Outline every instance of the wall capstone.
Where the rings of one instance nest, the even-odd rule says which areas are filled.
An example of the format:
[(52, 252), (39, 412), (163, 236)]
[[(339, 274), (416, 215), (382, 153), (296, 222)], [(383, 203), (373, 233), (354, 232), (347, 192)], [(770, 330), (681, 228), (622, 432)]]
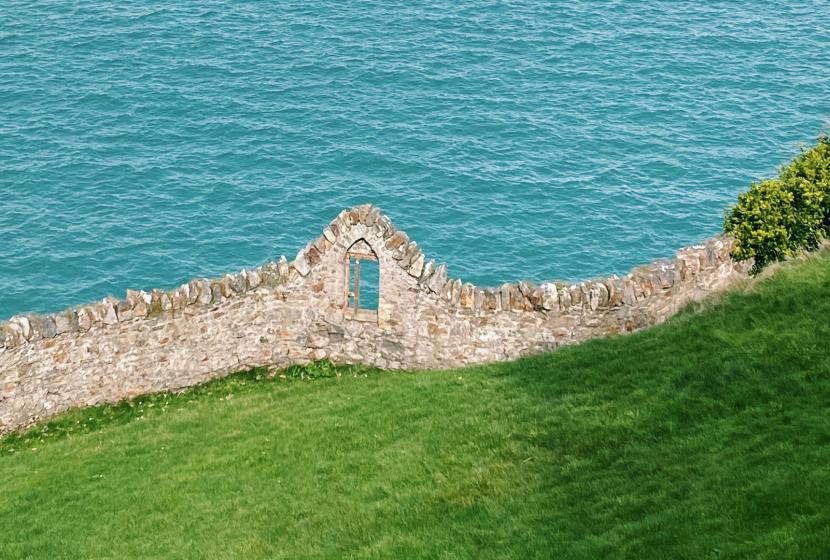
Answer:
[[(753, 262), (732, 260), (733, 239), (722, 235), (679, 250), (673, 258), (637, 267), (628, 274), (575, 283), (545, 282), (539, 285), (526, 281), (483, 289), (449, 276), (447, 266), (426, 258), (419, 246), (374, 206), (362, 205), (342, 212), (289, 263), (286, 258), (215, 279), (195, 279), (173, 290), (128, 291), (123, 299), (108, 297), (99, 302), (48, 315), (17, 316), (0, 325), (0, 433), (12, 431), (69, 408), (119, 400), (144, 393), (185, 388), (242, 369), (255, 366), (283, 366), (326, 358), (337, 363), (361, 362), (389, 369), (439, 368), (505, 360), (594, 338), (629, 332), (664, 321), (686, 304), (748, 276)], [(380, 280), (377, 314), (347, 314), (348, 270), (346, 251), (361, 240), (377, 258)]]

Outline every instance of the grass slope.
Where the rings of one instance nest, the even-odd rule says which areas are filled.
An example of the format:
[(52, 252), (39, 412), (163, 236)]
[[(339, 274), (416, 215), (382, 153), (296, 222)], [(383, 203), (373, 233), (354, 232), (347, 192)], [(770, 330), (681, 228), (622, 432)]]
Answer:
[[(337, 378), (309, 380), (265, 378), (257, 371), (216, 382), (182, 395), (161, 395), (115, 406), (73, 411), (23, 436), (0, 440), (0, 556), (7, 558), (234, 558), (829, 558), (830, 552), (830, 259), (827, 255), (790, 266), (698, 314), (686, 312), (662, 327), (500, 365), (409, 375), (345, 368)], [(325, 366), (288, 372), (327, 373)]]

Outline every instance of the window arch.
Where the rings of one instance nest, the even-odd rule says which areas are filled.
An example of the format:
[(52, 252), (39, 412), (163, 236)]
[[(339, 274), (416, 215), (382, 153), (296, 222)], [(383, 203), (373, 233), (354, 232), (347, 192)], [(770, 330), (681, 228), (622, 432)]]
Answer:
[(345, 257), (345, 288), (344, 309), (346, 318), (363, 321), (372, 321), (377, 322), (380, 293), (380, 273), (377, 255), (365, 239), (360, 238), (347, 251)]

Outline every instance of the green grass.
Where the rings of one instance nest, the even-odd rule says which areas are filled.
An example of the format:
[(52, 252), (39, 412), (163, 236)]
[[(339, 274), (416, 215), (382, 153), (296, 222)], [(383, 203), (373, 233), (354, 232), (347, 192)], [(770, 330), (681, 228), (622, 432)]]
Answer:
[(826, 255), (788, 266), (696, 314), (689, 310), (662, 327), (500, 365), (412, 374), (313, 365), (270, 377), (260, 370), (237, 375), (179, 395), (156, 395), (113, 406), (72, 411), (25, 434), (0, 439), (0, 557), (7, 558), (593, 558), (830, 558), (830, 259)]

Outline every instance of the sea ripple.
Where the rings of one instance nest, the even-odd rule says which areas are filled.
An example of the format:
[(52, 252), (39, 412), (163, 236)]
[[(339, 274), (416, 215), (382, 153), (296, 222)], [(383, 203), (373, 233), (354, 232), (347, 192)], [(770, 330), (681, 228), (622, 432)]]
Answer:
[(171, 287), (196, 276), (212, 276), (295, 253), (344, 207), (369, 201), (379, 205), (434, 258), (448, 262), (453, 275), (484, 286), (519, 280), (576, 279), (621, 272), (719, 231), (725, 209), (750, 182), (768, 176), (825, 128), (830, 118), (830, 32), (827, 0), (737, 2), (646, 1), (482, 2), (440, 0), (408, 3), (199, 1), (168, 4), (6, 0), (0, 4), (0, 292), (0, 318), (27, 311), (52, 311), (134, 288)]

